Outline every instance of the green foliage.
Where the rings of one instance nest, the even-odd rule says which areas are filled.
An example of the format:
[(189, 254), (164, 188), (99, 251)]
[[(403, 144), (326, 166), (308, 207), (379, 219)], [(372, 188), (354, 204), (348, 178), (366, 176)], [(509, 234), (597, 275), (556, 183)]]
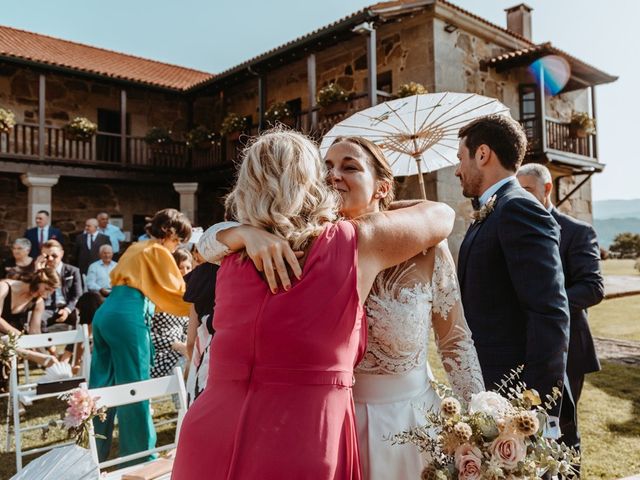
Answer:
[(15, 115), (12, 111), (8, 109), (0, 108), (0, 133), (8, 133), (15, 125)]
[(153, 126), (147, 133), (144, 138), (146, 143), (150, 145), (167, 144), (172, 142), (171, 134), (172, 134), (171, 130), (168, 130), (161, 127), (157, 127)]
[(186, 135), (186, 143), (188, 147), (193, 148), (199, 148), (201, 149), (210, 148), (213, 143), (215, 142), (216, 134), (206, 127), (202, 125), (200, 125), (190, 130)]
[(350, 100), (351, 95), (344, 89), (336, 83), (331, 83), (318, 91), (317, 98), (317, 102), (321, 107), (325, 107), (334, 103), (339, 102), (346, 102)]
[(587, 135), (592, 135), (596, 133), (596, 128), (595, 119), (591, 118), (587, 113), (583, 112), (575, 112), (575, 110), (572, 114), (570, 125), (577, 130), (583, 130)]
[(621, 256), (632, 257), (636, 257), (640, 256), (640, 234), (636, 234), (628, 232), (619, 234), (615, 237), (613, 242), (610, 247), (610, 251), (620, 253)]
[(402, 98), (415, 95), (428, 93), (428, 91), (422, 84), (415, 82), (409, 82), (409, 83), (401, 85), (398, 90), (396, 94), (397, 98)]
[(276, 102), (269, 106), (265, 113), (265, 120), (270, 123), (274, 124), (276, 122), (285, 118), (292, 117), (293, 113), (288, 104), (284, 102)]
[(244, 131), (247, 127), (247, 122), (246, 118), (239, 115), (231, 111), (225, 118), (222, 123), (221, 130), (221, 134), (225, 135), (236, 132), (240, 132)]
[(89, 120), (85, 117), (76, 117), (65, 126), (64, 130), (66, 137), (72, 140), (87, 141), (91, 139), (97, 132), (97, 125)]

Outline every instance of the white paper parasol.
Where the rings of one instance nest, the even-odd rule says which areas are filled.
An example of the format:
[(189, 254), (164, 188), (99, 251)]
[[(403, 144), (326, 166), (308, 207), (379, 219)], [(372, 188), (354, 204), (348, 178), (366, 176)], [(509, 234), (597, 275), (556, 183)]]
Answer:
[(322, 139), (321, 150), (324, 155), (336, 138), (343, 136), (357, 136), (366, 138), (380, 146), (391, 165), (395, 176), (418, 175), (423, 197), (427, 199), (422, 174), (457, 164), (458, 136), (459, 129), (478, 117), (490, 114), (502, 114), (509, 115), (509, 108), (497, 100), (476, 94), (441, 92), (432, 94), (421, 94), (389, 101), (358, 112), (334, 126)]

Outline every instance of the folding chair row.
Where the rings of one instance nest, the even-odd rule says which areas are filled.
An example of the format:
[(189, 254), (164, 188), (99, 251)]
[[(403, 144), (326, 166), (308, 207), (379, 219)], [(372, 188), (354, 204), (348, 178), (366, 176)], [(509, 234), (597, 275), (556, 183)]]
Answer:
[[(20, 413), (20, 403), (29, 404), (47, 398), (55, 397), (71, 389), (40, 394), (37, 393), (37, 383), (28, 382), (23, 384), (19, 383), (17, 366), (17, 360), (14, 356), (11, 363), (10, 384), (10, 401), (13, 414), (13, 426), (16, 449), (16, 467), (18, 472), (22, 470), (22, 460), (24, 456), (43, 452), (56, 447), (56, 445), (22, 451), (22, 432), (33, 430), (34, 426), (23, 428), (21, 424)], [(82, 343), (84, 348), (81, 374), (74, 378), (88, 380), (90, 371), (90, 360), (89, 337), (87, 325), (81, 325), (79, 329), (63, 332), (29, 335), (22, 336), (18, 340), (18, 348), (27, 349), (48, 348), (53, 346)], [(37, 427), (46, 426), (44, 424)]]

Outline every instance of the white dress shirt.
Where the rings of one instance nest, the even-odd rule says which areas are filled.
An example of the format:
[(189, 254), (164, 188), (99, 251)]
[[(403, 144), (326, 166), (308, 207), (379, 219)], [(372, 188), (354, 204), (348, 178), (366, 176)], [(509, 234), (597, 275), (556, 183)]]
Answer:
[(501, 187), (510, 181), (516, 178), (515, 175), (504, 178), (497, 182), (487, 189), (479, 198), (479, 203), (481, 207), (485, 205), (491, 196), (495, 194)]
[(98, 291), (101, 289), (111, 289), (110, 273), (116, 266), (118, 262), (112, 261), (106, 266), (102, 260), (99, 260), (89, 265), (86, 280), (87, 289), (90, 291)]

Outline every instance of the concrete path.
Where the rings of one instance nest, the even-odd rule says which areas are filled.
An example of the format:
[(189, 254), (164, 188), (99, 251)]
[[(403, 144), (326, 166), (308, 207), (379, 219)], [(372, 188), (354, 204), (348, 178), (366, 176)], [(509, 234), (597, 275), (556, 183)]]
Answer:
[(621, 340), (610, 338), (594, 337), (594, 341), (599, 360), (607, 360), (628, 365), (640, 366), (640, 341), (635, 341)]
[(607, 275), (604, 277), (605, 293), (605, 298), (612, 298), (640, 294), (640, 275), (626, 276), (628, 275)]

